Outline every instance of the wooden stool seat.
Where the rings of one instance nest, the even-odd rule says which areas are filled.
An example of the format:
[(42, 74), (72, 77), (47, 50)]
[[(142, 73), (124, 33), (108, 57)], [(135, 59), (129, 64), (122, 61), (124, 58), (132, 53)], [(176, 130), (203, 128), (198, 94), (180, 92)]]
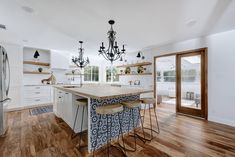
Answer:
[(154, 98), (148, 97), (150, 98), (145, 97), (147, 98), (143, 98), (139, 99), (143, 102), (141, 103), (148, 104), (155, 104), (156, 103), (156, 99)]
[[(118, 139), (118, 145), (123, 149), (127, 151), (134, 152), (137, 150), (137, 138), (138, 138), (143, 141), (144, 142), (146, 142), (142, 140), (144, 138), (139, 138), (140, 137), (136, 131), (136, 127), (138, 127), (140, 121), (141, 125), (141, 127), (140, 127), (144, 135), (144, 137), (145, 139), (145, 136), (143, 124), (141, 117), (140, 109), (141, 109), (140, 107), (142, 103), (140, 100), (133, 100), (131, 101), (121, 102), (125, 108), (124, 107), (124, 112), (130, 113), (128, 118), (129, 122), (128, 129), (128, 137), (129, 136), (133, 138), (134, 138), (134, 145), (133, 145), (129, 148), (128, 149), (124, 147), (125, 141), (121, 141), (123, 142), (123, 147), (121, 144)], [(137, 111), (138, 115), (138, 117), (135, 123), (135, 118), (134, 111), (136, 113)], [(133, 132), (133, 135), (130, 135), (129, 133), (131, 132), (130, 128), (132, 128)]]
[(76, 102), (76, 104), (80, 106), (84, 106), (88, 105), (88, 100), (86, 99), (77, 99)]
[(96, 107), (96, 113), (99, 114), (105, 115), (108, 114), (106, 115), (110, 114), (114, 114), (120, 112), (124, 111), (123, 110), (123, 105), (121, 104), (115, 104), (111, 105), (107, 105), (101, 106)]
[(141, 106), (141, 101), (137, 100), (135, 101), (129, 101), (120, 103), (125, 107), (128, 108), (135, 108)]
[[(84, 98), (82, 99), (76, 99), (75, 105), (76, 103), (77, 107), (77, 108), (75, 117), (73, 127), (74, 132), (75, 130), (75, 128), (78, 116), (79, 108), (82, 108), (82, 116), (80, 129), (80, 133), (79, 136), (80, 134), (79, 142), (77, 146), (80, 148), (81, 144), (83, 131), (84, 115), (84, 111), (86, 108), (86, 116), (88, 116), (88, 100)], [(76, 133), (72, 133), (71, 138), (74, 138), (76, 135)]]
[[(145, 138), (144, 136), (144, 140), (147, 141), (152, 141), (154, 137), (153, 132), (157, 133), (158, 135), (160, 132), (160, 130), (157, 116), (156, 109), (156, 100), (155, 98), (147, 97), (146, 98), (142, 98), (140, 99), (145, 106), (144, 113), (142, 117), (143, 117), (143, 122), (145, 122), (145, 118), (146, 120), (145, 115), (146, 105), (148, 105), (152, 104), (153, 106), (153, 107), (152, 109), (149, 105), (148, 110), (149, 110), (149, 114), (148, 118), (149, 116), (150, 127), (144, 127), (145, 130), (149, 130), (151, 131), (150, 138)], [(151, 113), (153, 110), (157, 126), (157, 130), (155, 129), (153, 129), (152, 119), (151, 116), (152, 118), (152, 113)]]
[[(98, 140), (99, 136), (99, 130), (101, 130), (103, 123), (102, 121), (101, 121), (104, 116), (106, 119), (107, 126), (105, 130), (107, 135), (106, 141), (107, 143), (107, 148), (106, 146), (108, 157), (109, 157), (110, 147), (116, 148), (117, 149), (121, 151), (124, 157), (127, 157), (126, 152), (125, 148), (124, 150), (123, 152), (122, 148), (120, 148), (117, 146), (112, 144), (112, 130), (113, 124), (112, 126), (114, 116), (117, 115), (118, 117), (119, 129), (118, 127), (119, 131), (118, 140), (120, 135), (122, 136), (122, 140), (124, 141), (124, 137), (122, 129), (122, 124), (121, 119), (122, 121), (123, 112), (124, 108), (122, 104), (118, 103), (114, 104), (108, 104), (101, 106), (97, 106), (96, 109), (96, 113), (98, 116), (98, 129), (96, 133), (96, 139), (94, 149), (92, 153), (93, 153), (93, 157), (94, 157), (94, 153), (96, 150)], [(125, 145), (124, 144), (124, 149), (125, 147)], [(122, 116), (119, 115), (122, 114)], [(104, 131), (103, 128), (102, 131)]]

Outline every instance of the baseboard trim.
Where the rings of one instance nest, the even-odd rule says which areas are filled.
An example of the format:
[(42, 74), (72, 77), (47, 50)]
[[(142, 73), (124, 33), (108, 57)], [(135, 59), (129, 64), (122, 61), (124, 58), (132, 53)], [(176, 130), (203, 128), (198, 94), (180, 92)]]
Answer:
[(235, 127), (235, 121), (227, 120), (229, 119), (220, 118), (213, 116), (209, 116), (208, 119), (208, 121), (214, 122), (227, 125)]

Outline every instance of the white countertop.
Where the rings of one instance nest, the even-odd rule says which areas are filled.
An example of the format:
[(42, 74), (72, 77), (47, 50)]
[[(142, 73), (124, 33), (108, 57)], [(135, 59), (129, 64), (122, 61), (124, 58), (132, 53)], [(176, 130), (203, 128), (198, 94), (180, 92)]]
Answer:
[[(129, 87), (123, 86), (119, 87), (108, 85), (96, 85), (92, 84), (94, 85), (84, 85), (81, 87), (77, 86), (76, 88), (67, 88), (63, 86), (68, 86), (66, 85), (54, 85), (54, 87), (76, 95), (79, 95), (93, 98), (100, 99), (106, 99), (119, 97), (126, 96), (136, 95), (146, 93), (153, 92), (153, 90), (149, 89), (134, 87)], [(71, 86), (75, 86), (73, 85), (68, 85)]]

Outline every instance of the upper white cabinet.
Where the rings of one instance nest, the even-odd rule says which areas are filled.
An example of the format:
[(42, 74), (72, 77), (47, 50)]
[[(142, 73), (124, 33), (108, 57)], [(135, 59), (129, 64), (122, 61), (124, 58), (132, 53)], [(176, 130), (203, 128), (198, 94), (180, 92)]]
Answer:
[(51, 51), (51, 68), (54, 69), (69, 69), (69, 65), (70, 61), (69, 62), (69, 57), (64, 54), (60, 53), (62, 52)]

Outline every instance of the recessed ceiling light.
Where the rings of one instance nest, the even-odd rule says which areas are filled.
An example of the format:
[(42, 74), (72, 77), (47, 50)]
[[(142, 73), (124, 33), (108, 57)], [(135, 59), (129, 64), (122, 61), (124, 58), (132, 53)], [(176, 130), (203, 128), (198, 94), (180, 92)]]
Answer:
[(192, 26), (196, 24), (198, 22), (194, 19), (191, 19), (187, 21), (186, 24), (188, 26)]
[(2, 29), (6, 30), (6, 25), (0, 24), (0, 29)]
[(34, 11), (34, 9), (30, 7), (26, 6), (22, 6), (21, 8), (26, 12), (29, 13), (33, 13)]

